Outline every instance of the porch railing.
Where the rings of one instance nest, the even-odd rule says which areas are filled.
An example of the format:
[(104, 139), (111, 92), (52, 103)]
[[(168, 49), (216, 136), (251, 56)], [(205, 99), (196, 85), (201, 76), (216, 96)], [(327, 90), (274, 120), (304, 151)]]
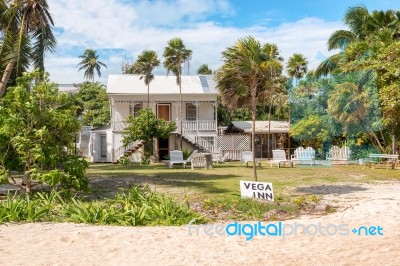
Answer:
[(88, 134), (86, 135), (90, 134), (91, 130), (92, 132), (93, 126), (82, 126), (81, 129), (81, 134)]
[[(208, 120), (188, 121), (184, 121), (186, 120), (182, 121), (182, 127), (192, 131), (214, 131), (217, 129), (215, 120)], [(113, 121), (113, 130), (116, 131), (121, 131), (126, 128), (127, 124), (124, 120), (115, 120), (117, 121)], [(180, 121), (176, 121), (177, 123), (177, 128), (175, 132), (179, 133), (180, 127)]]
[(182, 125), (183, 136), (192, 142), (200, 146), (200, 147), (208, 152), (213, 153), (220, 153), (220, 149), (219, 148), (200, 136), (197, 135), (197, 132), (192, 131), (186, 128)]
[[(212, 131), (216, 130), (216, 124), (214, 120), (198, 120), (194, 121), (182, 121), (182, 126), (187, 129), (189, 130), (196, 131)], [(176, 128), (178, 128), (177, 130), (180, 128), (178, 127)]]

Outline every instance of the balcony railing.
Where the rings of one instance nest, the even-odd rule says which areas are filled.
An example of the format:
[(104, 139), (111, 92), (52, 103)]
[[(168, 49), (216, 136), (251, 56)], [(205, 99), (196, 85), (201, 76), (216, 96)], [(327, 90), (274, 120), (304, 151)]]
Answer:
[[(213, 120), (197, 120), (195, 121), (182, 121), (182, 127), (192, 131), (214, 131), (217, 129), (216, 122)], [(126, 122), (121, 120), (116, 120), (118, 121), (113, 121), (113, 130), (116, 131), (122, 131), (126, 126)], [(177, 122), (177, 127), (176, 132), (179, 132), (180, 125), (179, 121), (175, 121)]]
[[(195, 131), (212, 131), (216, 130), (216, 124), (214, 120), (197, 120), (195, 121), (182, 121), (182, 126), (188, 130)], [(177, 123), (177, 130), (179, 130), (179, 123)]]

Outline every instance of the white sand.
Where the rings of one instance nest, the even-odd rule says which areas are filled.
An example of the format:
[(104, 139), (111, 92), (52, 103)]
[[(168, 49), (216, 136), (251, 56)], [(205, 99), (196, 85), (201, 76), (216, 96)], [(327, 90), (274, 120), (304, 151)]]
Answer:
[[(124, 227), (92, 226), (72, 224), (50, 224), (44, 223), (13, 225), (9, 224), (0, 226), (0, 265), (256, 265), (276, 264), (291, 265), (308, 265), (318, 263), (322, 265), (400, 265), (400, 182), (351, 186), (366, 189), (362, 191), (355, 191), (345, 186), (337, 191), (348, 191), (343, 194), (328, 194), (323, 200), (340, 207), (338, 211), (332, 214), (320, 217), (305, 216), (285, 223), (302, 223), (307, 225), (320, 222), (325, 225), (347, 223), (351, 228), (363, 225), (383, 227), (384, 236), (359, 236), (352, 233), (348, 236), (316, 236), (312, 237), (301, 235), (289, 237), (284, 240), (278, 237), (257, 237), (247, 242), (244, 237), (210, 236), (189, 236), (187, 227)], [(327, 190), (333, 192), (328, 186)]]

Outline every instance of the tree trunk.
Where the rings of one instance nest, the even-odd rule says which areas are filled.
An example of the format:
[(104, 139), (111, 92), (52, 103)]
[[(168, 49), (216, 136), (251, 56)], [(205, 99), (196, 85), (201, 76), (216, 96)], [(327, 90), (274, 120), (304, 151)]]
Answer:
[(269, 122), (268, 123), (268, 137), (267, 141), (268, 159), (270, 159), (270, 140), (271, 134), (270, 136), (271, 132), (270, 128), (271, 126), (271, 120), (272, 104), (272, 99), (273, 95), (272, 93), (272, 89), (271, 87), (270, 100), (269, 105), (268, 118)]
[(252, 101), (252, 148), (253, 172), (253, 176), (255, 180), (256, 182), (257, 180), (257, 172), (256, 168), (255, 151), (255, 130), (256, 112), (256, 91), (257, 87), (255, 86), (258, 84), (251, 84), (253, 85), (251, 89)]
[(25, 191), (26, 193), (30, 193), (31, 192), (31, 188), (30, 173), (29, 174), (30, 166), (30, 161), (29, 158), (25, 165), (25, 171), (22, 180), (22, 185), (25, 186)]
[(15, 63), (16, 62), (12, 61), (8, 63), (3, 74), (3, 76), (0, 82), (0, 99), (3, 98), (5, 91), (6, 90), (9, 79), (12, 73), (12, 71), (15, 65)]
[(147, 108), (149, 108), (149, 96), (150, 98), (149, 91), (149, 84), (146, 86), (148, 86), (147, 91), (148, 89), (147, 96)]
[(395, 145), (396, 147), (395, 142), (396, 139), (395, 134), (395, 128), (393, 125), (391, 134), (392, 150), (392, 154), (395, 154), (396, 152)]
[(363, 120), (358, 114), (357, 116), (358, 120), (362, 123), (363, 122), (365, 122), (365, 124), (369, 131), (369, 133), (373, 138), (376, 142), (381, 152), (384, 152), (384, 148), (379, 140), (378, 136), (376, 134), (373, 129), (372, 125), (367, 121)]
[[(150, 135), (149, 120), (149, 114), (147, 111), (147, 134), (146, 145), (144, 145), (144, 157), (146, 161), (147, 162), (149, 158), (150, 150), (150, 146), (149, 148), (150, 142), (150, 138), (149, 133)], [(147, 98), (147, 110), (149, 107), (149, 84), (147, 84), (147, 91), (148, 89)]]
[(290, 152), (291, 147), (290, 134), (291, 118), (290, 110), (290, 106), (288, 104), (288, 117), (289, 115), (288, 120), (289, 124), (288, 135), (288, 159), (292, 158), (291, 157), (291, 150)]
[(181, 80), (179, 81), (180, 97), (180, 148), (182, 151), (183, 147), (183, 123), (182, 123), (183, 121), (182, 112), (183, 114), (182, 109), (182, 99), (181, 84)]

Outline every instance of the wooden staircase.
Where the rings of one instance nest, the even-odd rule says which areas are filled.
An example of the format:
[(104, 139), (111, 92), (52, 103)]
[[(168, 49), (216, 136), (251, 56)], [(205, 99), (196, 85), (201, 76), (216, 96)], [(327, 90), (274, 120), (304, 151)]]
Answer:
[(177, 135), (182, 137), (186, 142), (190, 144), (196, 149), (201, 152), (216, 153), (220, 154), (220, 150), (219, 148), (200, 136), (196, 132), (189, 130), (184, 127), (182, 129), (182, 136), (180, 135), (178, 131)]
[(120, 159), (124, 157), (128, 157), (137, 152), (141, 150), (141, 149), (144, 145), (142, 141), (140, 140), (141, 141), (136, 141), (129, 144), (126, 147), (122, 146), (120, 147), (116, 150), (114, 159), (113, 163), (115, 163), (119, 162)]

